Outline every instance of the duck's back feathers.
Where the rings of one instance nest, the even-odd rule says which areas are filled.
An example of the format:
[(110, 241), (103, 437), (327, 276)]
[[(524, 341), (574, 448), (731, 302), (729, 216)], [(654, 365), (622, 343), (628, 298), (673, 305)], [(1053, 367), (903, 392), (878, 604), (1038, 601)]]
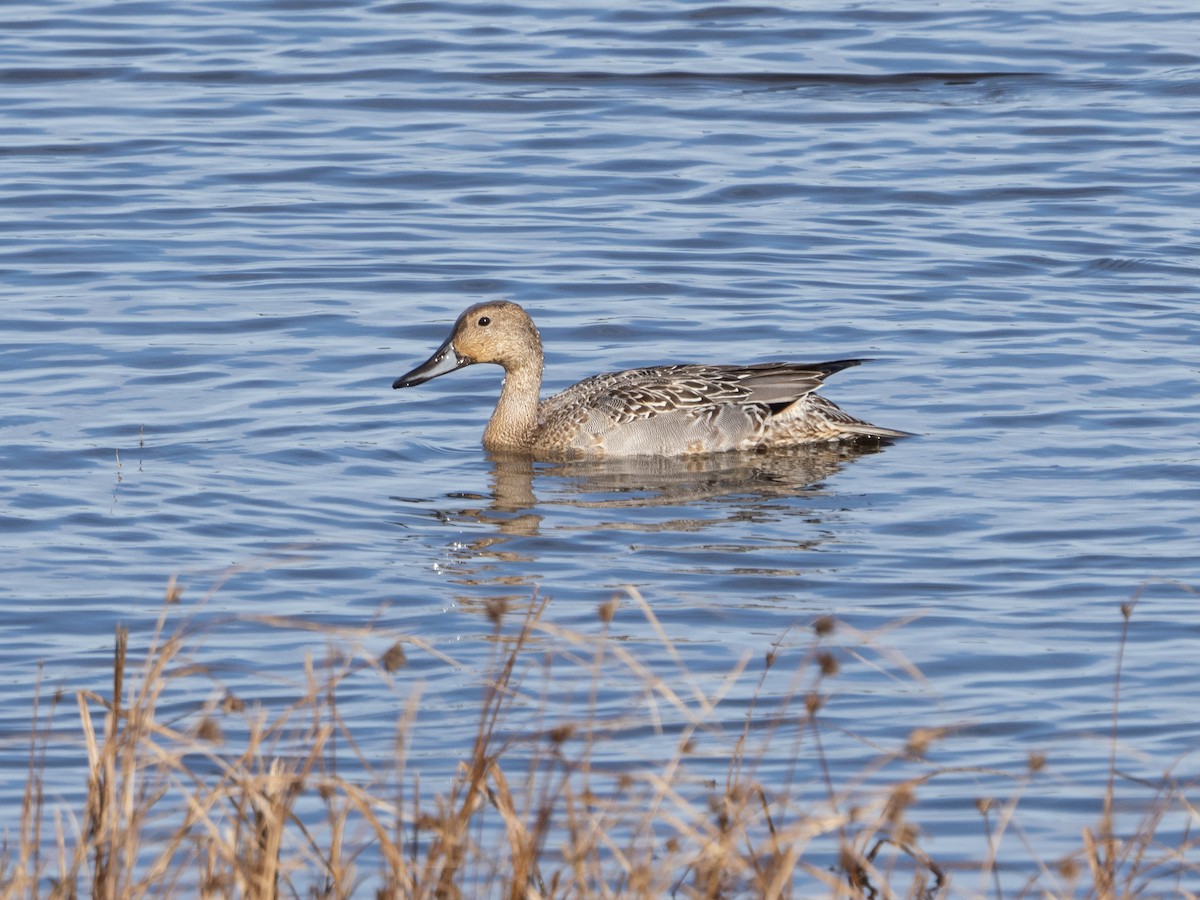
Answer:
[(813, 364), (769, 363), (743, 366), (694, 364), (648, 367), (592, 376), (543, 401), (539, 406), (539, 426), (546, 442), (588, 455), (633, 455), (638, 453), (697, 454), (835, 439), (840, 435), (854, 434), (895, 437), (903, 433), (876, 428), (847, 414), (835, 405), (813, 393), (827, 376), (865, 361), (854, 358)]

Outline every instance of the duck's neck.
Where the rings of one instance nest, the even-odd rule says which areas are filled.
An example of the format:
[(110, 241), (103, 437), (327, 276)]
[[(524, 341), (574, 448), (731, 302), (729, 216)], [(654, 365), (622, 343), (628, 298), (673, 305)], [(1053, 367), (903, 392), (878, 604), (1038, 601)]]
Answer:
[(538, 427), (537, 413), (542, 374), (542, 365), (539, 361), (507, 370), (498, 403), (483, 435), (483, 447), (490, 451), (518, 451), (530, 449), (535, 441)]

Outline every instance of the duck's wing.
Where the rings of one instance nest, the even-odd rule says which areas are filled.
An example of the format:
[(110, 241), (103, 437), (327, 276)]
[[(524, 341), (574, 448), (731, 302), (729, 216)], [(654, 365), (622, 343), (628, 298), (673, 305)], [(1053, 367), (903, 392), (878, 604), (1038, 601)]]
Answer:
[(781, 362), (732, 367), (702, 367), (723, 370), (726, 378), (735, 380), (738, 387), (748, 392), (748, 402), (767, 404), (779, 410), (818, 389), (827, 377), (840, 371), (870, 361), (866, 359), (845, 359), (811, 364), (804, 364)]
[(809, 365), (799, 365), (784, 363), (745, 367), (741, 371), (754, 370), (741, 382), (753, 391), (754, 402), (768, 403), (772, 413), (757, 436), (758, 446), (767, 447), (862, 436), (881, 438), (906, 438), (910, 433), (875, 425), (852, 416), (829, 399), (814, 392), (829, 375), (871, 360), (867, 359), (845, 359)]
[(812, 364), (768, 363), (744, 366), (728, 366), (693, 364), (641, 368), (593, 376), (543, 401), (545, 413), (557, 415), (579, 408), (603, 410), (619, 423), (675, 412), (697, 412), (712, 406), (754, 404), (773, 406), (789, 404), (817, 389), (830, 374), (866, 361), (855, 359)]
[(542, 402), (539, 408), (540, 426), (547, 441), (589, 454), (612, 455), (703, 453), (754, 447), (771, 419), (817, 389), (828, 375), (859, 363), (863, 360), (841, 360), (816, 364), (770, 363), (746, 366), (680, 365), (642, 368), (593, 376)]

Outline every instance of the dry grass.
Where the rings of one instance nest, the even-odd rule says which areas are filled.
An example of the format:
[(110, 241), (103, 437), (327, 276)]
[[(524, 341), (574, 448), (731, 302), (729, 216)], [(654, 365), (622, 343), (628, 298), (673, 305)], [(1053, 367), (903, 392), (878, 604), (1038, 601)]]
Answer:
[[(920, 728), (849, 783), (839, 783), (825, 756), (822, 717), (842, 665), (868, 658), (919, 679), (907, 665), (833, 619), (816, 619), (809, 634), (779, 639), (759, 661), (744, 660), (716, 679), (691, 674), (650, 608), (636, 593), (600, 606), (597, 633), (585, 634), (545, 622), (546, 604), (536, 600), (521, 610), (489, 606), (494, 656), (482, 687), (477, 728), (452, 777), (430, 788), (409, 765), (409, 746), (421, 727), (437, 728), (436, 713), (422, 709), (419, 689), (397, 677), (410, 652), (433, 650), (408, 637), (373, 655), (363, 648), (380, 634), (260, 619), (263, 628), (309, 628), (324, 635), (331, 649), (323, 666), (307, 661), (299, 698), (274, 711), (238, 700), (190, 658), (193, 630), (167, 627), (179, 593), (172, 583), (164, 611), (139, 661), (132, 660), (125, 630), (117, 633), (110, 693), (77, 693), (78, 733), (54, 723), (72, 711), (66, 697), (36, 702), (22, 815), (0, 851), (0, 897), (208, 897), (620, 898), (1037, 896), (1121, 898), (1152, 894), (1186, 896), (1200, 878), (1200, 849), (1188, 828), (1165, 846), (1159, 841), (1167, 815), (1197, 816), (1184, 787), (1166, 774), (1134, 831), (1121, 836), (1116, 824), (1120, 666), (1115, 680), (1109, 780), (1099, 821), (1084, 830), (1078, 853), (1050, 864), (1028, 847), (1031, 878), (1015, 888), (1000, 877), (1001, 846), (1017, 827), (1019, 801), (1038, 781), (1047, 761), (1035, 755), (1015, 777), (1007, 799), (979, 801), (982, 842), (974, 873), (950, 872), (925, 850), (911, 812), (924, 785), (948, 771), (922, 761), (951, 731)], [(360, 751), (338, 708), (338, 688), (367, 672), (395, 699), (395, 751), (382, 760)], [(87, 758), (86, 798), (78, 810), (47, 801), (44, 789), (47, 754), (64, 742), (81, 747)], [(633, 609), (646, 618), (679, 677), (658, 677), (633, 647), (608, 635), (613, 616)], [(634, 729), (657, 728), (662, 758), (614, 766), (605, 742)], [(164, 714), (165, 697), (198, 677), (215, 687), (209, 699), (179, 718)], [(721, 701), (748, 678), (758, 683), (750, 708), (731, 718)], [(552, 685), (583, 683), (584, 698), (565, 711), (551, 703)], [(633, 685), (629, 707), (613, 714), (605, 700), (615, 684)], [(783, 665), (790, 673), (784, 692), (764, 687)], [(894, 763), (922, 774), (886, 779)], [(1121, 609), (1127, 631), (1136, 600)]]

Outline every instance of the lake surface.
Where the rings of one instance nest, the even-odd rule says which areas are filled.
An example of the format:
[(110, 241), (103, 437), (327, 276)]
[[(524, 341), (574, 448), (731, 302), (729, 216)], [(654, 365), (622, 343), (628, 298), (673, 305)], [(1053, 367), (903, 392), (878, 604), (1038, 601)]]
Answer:
[[(910, 812), (926, 853), (961, 874), (951, 892), (990, 891), (977, 869), (987, 850), (977, 799), (1013, 797), (1032, 753), (1046, 756), (997, 855), (1013, 885), (1072, 851), (1101, 813), (1123, 604), (1136, 595), (1121, 684), (1118, 804), (1134, 821), (1168, 771), (1196, 803), (1200, 609), (1200, 25), (1191, 3), (936, 4), (723, 6), (670, 0), (646, 4), (221, 2), (180, 4), (49, 2), (0, 11), (0, 342), (0, 537), (4, 558), (0, 808), (10, 822), (20, 809), (38, 663), (44, 688), (109, 690), (113, 628), (128, 625), (132, 653), (148, 643), (171, 575), (186, 587), (176, 618), (205, 623), (198, 657), (229, 691), (270, 706), (294, 696), (305, 656), (327, 652), (322, 634), (267, 626), (253, 617), (292, 617), (346, 630), (372, 625), (371, 652), (410, 638), (405, 684), (420, 685), (422, 720), (409, 768), (442, 775), (469, 747), (492, 646), (488, 603), (548, 598), (545, 622), (595, 635), (601, 602), (622, 598), (609, 630), (669, 685), (716, 684), (743, 659), (751, 660), (716, 717), (736, 735), (755, 696), (785, 693), (819, 616), (834, 616), (840, 666), (823, 713), (824, 754), (840, 780), (903, 748), (914, 726), (949, 730), (926, 754), (873, 776), (881, 782), (937, 769)], [(501, 376), (483, 365), (398, 393), (389, 384), (429, 355), (467, 304), (502, 296), (529, 308), (547, 344), (547, 391), (597, 372), (650, 363), (876, 358), (831, 379), (824, 393), (855, 415), (920, 436), (869, 450), (663, 463), (523, 466), (490, 458), (478, 446)], [(339, 705), (367, 757), (391, 753), (399, 696), (364, 679)], [(661, 729), (618, 730), (602, 747), (613, 760), (669, 760), (681, 725), (668, 708)], [(63, 744), (50, 753), (50, 801), (76, 805), (85, 785), (81, 758)], [(1200, 889), (1195, 870), (1151, 884), (1152, 893)], [(778, 643), (789, 661), (758, 687), (762, 657)], [(611, 683), (600, 702), (637, 705), (637, 692)], [(1175, 847), (1188, 819), (1172, 815), (1160, 838)], [(678, 657), (671, 655), (629, 588), (644, 598)], [(175, 698), (181, 716), (210, 693)], [(820, 786), (817, 769), (787, 775)], [(71, 730), (72, 701), (55, 724)]]

